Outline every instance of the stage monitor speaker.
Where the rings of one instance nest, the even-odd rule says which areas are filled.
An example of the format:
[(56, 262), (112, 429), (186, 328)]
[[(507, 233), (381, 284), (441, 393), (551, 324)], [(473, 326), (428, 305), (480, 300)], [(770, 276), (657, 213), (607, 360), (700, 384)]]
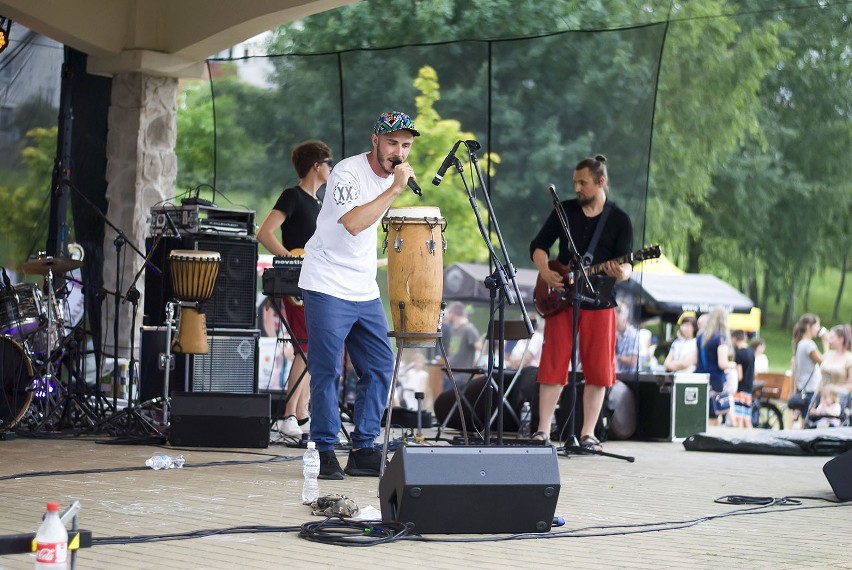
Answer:
[[(222, 235), (203, 236), (187, 234), (179, 238), (168, 236), (161, 239), (151, 257), (151, 263), (162, 271), (158, 273), (150, 267), (146, 269), (143, 325), (154, 326), (165, 324), (165, 304), (174, 298), (168, 261), (171, 250), (182, 249), (220, 252), (221, 257), (219, 271), (212, 297), (200, 306), (206, 316), (207, 328), (251, 329), (255, 327), (257, 279), (256, 263), (258, 244), (253, 238)], [(157, 237), (146, 238), (146, 251), (151, 251)]]
[(553, 446), (507, 447), (424, 447), (405, 446), (397, 450), (379, 483), (379, 495), (383, 522), (413, 523), (415, 532), (423, 534), (548, 532), (551, 527), (560, 489), (560, 479), (556, 451)]
[(270, 394), (237, 394), (208, 392), (206, 393), (176, 393), (172, 395), (171, 406), (170, 427), (168, 439), (172, 446), (231, 447), (264, 448), (269, 446), (270, 424)]
[[(196, 355), (173, 354), (174, 366), (169, 375), (170, 392), (192, 391), (201, 392), (257, 393), (257, 353), (259, 330), (223, 329), (208, 329), (208, 339), (209, 353)], [(163, 396), (164, 369), (160, 367), (161, 355), (165, 355), (166, 327), (142, 327), (141, 344), (140, 399), (144, 401)]]
[(834, 492), (838, 499), (845, 501), (852, 500), (852, 449), (842, 454), (827, 462), (823, 467), (823, 471)]

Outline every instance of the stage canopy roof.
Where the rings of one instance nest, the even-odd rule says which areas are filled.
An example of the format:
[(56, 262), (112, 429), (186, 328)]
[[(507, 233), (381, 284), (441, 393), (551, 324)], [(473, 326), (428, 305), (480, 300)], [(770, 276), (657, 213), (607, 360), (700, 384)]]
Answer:
[(730, 312), (749, 313), (754, 305), (751, 299), (727, 283), (712, 274), (662, 274), (647, 272), (635, 272), (628, 281), (618, 284), (617, 290), (625, 294), (635, 297), (642, 306), (644, 315), (672, 315), (676, 317), (687, 311), (706, 313), (714, 306), (721, 305)]

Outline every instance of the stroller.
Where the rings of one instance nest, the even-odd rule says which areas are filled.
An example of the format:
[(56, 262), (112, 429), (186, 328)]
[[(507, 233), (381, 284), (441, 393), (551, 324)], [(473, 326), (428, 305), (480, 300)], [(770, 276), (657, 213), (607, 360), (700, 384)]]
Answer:
[(815, 428), (848, 426), (852, 425), (852, 394), (845, 392), (834, 392), (835, 402), (833, 405), (827, 404), (822, 406), (822, 391), (815, 394), (811, 401), (806, 413), (803, 428)]

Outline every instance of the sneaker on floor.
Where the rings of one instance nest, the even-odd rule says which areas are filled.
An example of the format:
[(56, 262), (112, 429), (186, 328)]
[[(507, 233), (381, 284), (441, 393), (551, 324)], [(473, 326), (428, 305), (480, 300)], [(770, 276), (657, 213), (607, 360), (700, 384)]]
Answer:
[(298, 424), (296, 417), (291, 415), (277, 422), (278, 431), (285, 435), (301, 438), (302, 431)]
[(352, 476), (373, 476), (378, 477), (380, 474), (381, 458), (382, 454), (380, 449), (373, 447), (354, 450), (350, 450), (347, 463), (345, 473)]
[(319, 451), (320, 461), (320, 472), (318, 476), (319, 479), (332, 480), (344, 480), (344, 473), (340, 466), (335, 453), (334, 450)]
[(310, 434), (310, 430), (311, 422), (309, 416), (307, 419), (301, 420), (298, 421), (302, 433), (306, 434)]

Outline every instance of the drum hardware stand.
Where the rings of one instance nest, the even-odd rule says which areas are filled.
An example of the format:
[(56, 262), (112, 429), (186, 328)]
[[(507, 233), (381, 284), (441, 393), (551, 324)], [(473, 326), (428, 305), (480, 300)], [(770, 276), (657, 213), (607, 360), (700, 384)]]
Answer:
[[(387, 336), (397, 339), (397, 353), (386, 406), (385, 430), (380, 469), (380, 478), (383, 476), (387, 457), (391, 427), (393, 401), (402, 355), (407, 345), (408, 340), (434, 339), (445, 361), (448, 362), (448, 357), (442, 339), (441, 327), (446, 303), (442, 303), (436, 333), (406, 332), (406, 325), (405, 302), (400, 300), (399, 304), (400, 314), (400, 332), (390, 331)], [(461, 410), (461, 397), (451, 369), (447, 369), (456, 398), (456, 402)], [(462, 413), (462, 432), (465, 445), (469, 445), (468, 435), (463, 415)], [(420, 420), (418, 408), (418, 424)]]
[[(490, 237), (490, 232), (484, 223), (478, 207), (475, 185), (471, 184), (465, 179), (463, 166), (452, 150), (452, 161), (464, 185), (482, 237), (489, 252), (489, 261), (496, 268), (483, 282), (490, 292), (490, 306), (488, 330), (497, 333), (489, 335), (488, 367), (486, 373), (489, 380), (486, 384), (486, 410), (491, 414), (493, 399), (493, 391), (491, 387), (495, 375), (494, 360), (495, 343), (499, 351), (496, 373), (498, 398), (497, 415), (497, 446), (503, 446), (503, 411), (505, 403), (504, 368), (505, 328), (505, 304), (518, 304), (528, 333), (532, 337), (534, 329), (523, 302), (521, 293), (516, 278), (516, 271), (510, 260), (494, 211), (476, 153), (482, 147), (476, 140), (458, 141), (457, 146), (463, 141), (470, 162), (476, 174), (488, 212), (490, 226), (492, 226), (505, 263), (500, 261)], [(485, 446), (490, 444), (490, 421), (484, 435)], [(496, 299), (498, 289), (500, 293), (500, 300)], [(498, 319), (495, 324), (494, 317), (498, 313)]]
[[(58, 413), (63, 411), (65, 402), (67, 398), (66, 391), (55, 372), (51, 342), (54, 337), (59, 343), (61, 340), (53, 310), (55, 306), (55, 298), (53, 288), (53, 272), (49, 266), (45, 280), (47, 291), (47, 327), (35, 333), (44, 336), (43, 359), (39, 367), (38, 381), (33, 385), (37, 396), (40, 390), (44, 392), (39, 401), (44, 405), (42, 416), (31, 431), (35, 432), (44, 429), (54, 430), (60, 428), (59, 424), (52, 423)], [(51, 391), (51, 386), (58, 392), (54, 397)]]
[[(83, 321), (73, 329), (70, 343), (71, 347), (69, 351), (65, 352), (64, 348), (60, 347), (61, 353), (59, 362), (66, 360), (65, 365), (68, 371), (68, 390), (62, 413), (59, 428), (65, 426), (74, 428), (81, 427), (79, 422), (83, 422), (89, 427), (94, 425), (99, 421), (103, 419), (89, 401), (86, 380), (84, 374), (80, 369), (79, 363), (81, 359), (80, 345), (85, 339), (85, 332), (83, 332), (82, 339), (78, 333), (79, 328)], [(95, 393), (101, 393), (98, 388)]]
[[(143, 416), (139, 411), (140, 406), (134, 404), (134, 387), (137, 375), (136, 366), (137, 362), (135, 358), (136, 319), (140, 294), (135, 285), (148, 263), (149, 258), (156, 248), (152, 247), (135, 276), (123, 299), (119, 299), (118, 288), (115, 294), (116, 313), (114, 329), (115, 341), (113, 381), (113, 404), (117, 407), (118, 366), (117, 357), (118, 327), (119, 316), (118, 311), (119, 303), (131, 301), (130, 359), (129, 364), (126, 408), (120, 412), (115, 413), (104, 422), (93, 427), (113, 425), (122, 425), (130, 433), (145, 436), (163, 436), (150, 419)], [(116, 238), (117, 258), (121, 258), (118, 252), (120, 248), (119, 241), (124, 241), (120, 236)], [(117, 269), (116, 276), (117, 285), (119, 285), (120, 273)], [(140, 389), (136, 387), (137, 397)], [(118, 431), (113, 435), (119, 435)]]
[[(138, 292), (135, 288), (135, 284), (144, 269), (150, 265), (160, 276), (163, 272), (150, 261), (150, 257), (155, 248), (152, 247), (148, 255), (143, 254), (133, 242), (128, 240), (125, 233), (119, 228), (81, 191), (69, 180), (69, 179), (65, 178), (61, 182), (69, 187), (87, 204), (92, 208), (107, 225), (117, 233), (113, 242), (116, 253), (116, 271), (114, 295), (113, 352), (113, 369), (112, 373), (113, 389), (112, 406), (113, 410), (117, 410), (117, 395), (119, 383), (119, 365), (118, 361), (120, 312), (122, 301), (126, 301), (131, 295), (134, 290), (136, 298), (133, 302), (133, 326), (135, 326), (136, 311), (138, 306)], [(144, 261), (125, 297), (121, 299), (121, 271), (119, 265), (122, 257), (121, 252), (124, 245), (129, 245)], [(135, 332), (131, 329), (131, 344), (133, 344)], [(133, 378), (134, 372), (131, 367), (130, 377)]]
[(569, 229), (568, 218), (556, 193), (554, 186), (550, 185), (548, 189), (551, 193), (553, 204), (572, 257), (574, 266), (579, 269), (581, 279), (576, 279), (571, 296), (572, 320), (572, 337), (571, 370), (569, 377), (569, 396), (570, 406), (568, 426), (569, 432), (566, 444), (560, 449), (566, 456), (579, 455), (599, 455), (634, 462), (635, 458), (582, 447), (579, 443), (576, 435), (577, 377), (579, 346), (579, 316), (582, 302), (595, 304), (599, 303), (598, 293), (594, 288), (589, 278), (583, 258), (577, 250)]

